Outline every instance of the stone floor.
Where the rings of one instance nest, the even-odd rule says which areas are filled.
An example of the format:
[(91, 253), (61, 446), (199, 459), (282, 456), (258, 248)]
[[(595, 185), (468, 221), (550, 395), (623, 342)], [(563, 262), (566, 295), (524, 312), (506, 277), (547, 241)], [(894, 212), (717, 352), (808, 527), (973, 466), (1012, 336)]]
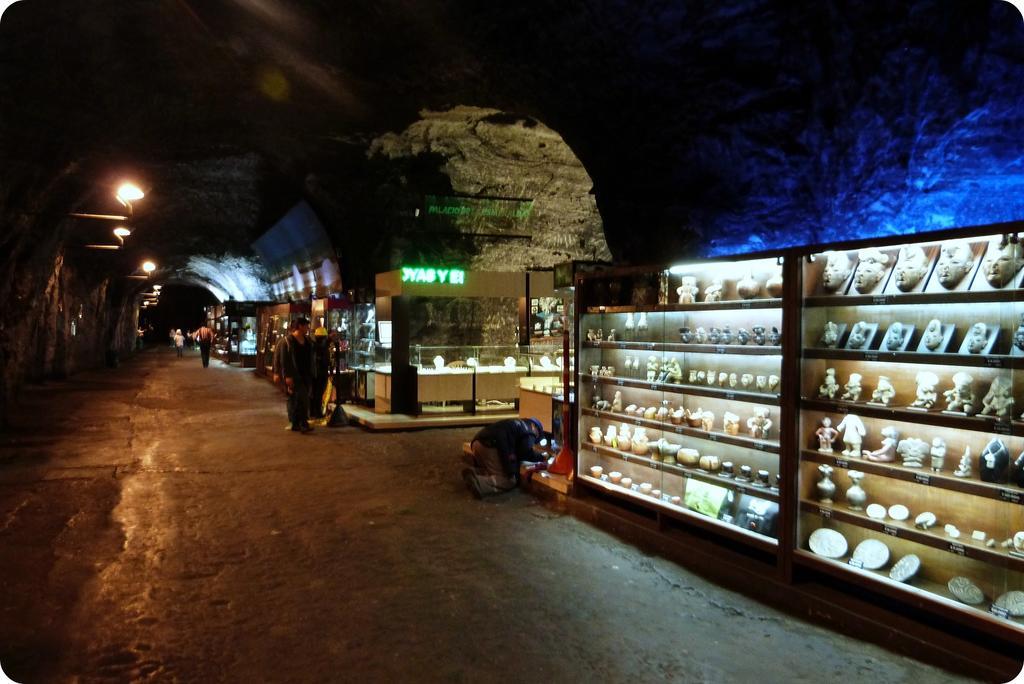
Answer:
[(216, 365), (204, 370), (195, 356), (179, 360), (165, 349), (141, 354), (117, 370), (99, 371), (24, 391), (13, 432), (0, 438), (0, 535), (4, 569), (0, 595), (0, 665), (19, 682), (134, 680), (208, 682), (402, 681), (819, 682), (953, 682), (944, 672), (796, 620), (721, 588), (570, 517), (555, 514), (520, 492), (480, 504), (465, 493), (455, 461), (471, 429), (371, 435), (356, 428), (322, 429), (307, 437), (286, 431), (281, 395), (250, 372)]

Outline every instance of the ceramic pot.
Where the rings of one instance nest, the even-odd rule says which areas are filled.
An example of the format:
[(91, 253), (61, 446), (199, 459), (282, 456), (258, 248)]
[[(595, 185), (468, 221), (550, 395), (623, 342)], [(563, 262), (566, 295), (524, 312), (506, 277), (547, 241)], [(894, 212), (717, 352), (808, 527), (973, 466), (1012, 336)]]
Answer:
[(768, 295), (773, 298), (781, 297), (783, 289), (783, 279), (781, 274), (777, 274), (768, 279), (765, 284), (765, 289)]
[(747, 276), (737, 282), (737, 294), (743, 299), (750, 299), (756, 297), (760, 290), (760, 285), (757, 280), (753, 278), (752, 274), (748, 274)]
[(600, 426), (595, 426), (590, 429), (589, 435), (591, 442), (595, 444), (600, 445), (602, 441), (602, 432)]
[(846, 498), (848, 506), (854, 510), (862, 510), (867, 499), (867, 495), (860, 485), (860, 483), (865, 474), (859, 471), (851, 470), (848, 474), (852, 484), (846, 491)]
[(764, 345), (766, 340), (765, 330), (765, 326), (752, 326), (752, 337), (755, 345)]
[(679, 330), (680, 335), (680, 339), (682, 343), (690, 343), (693, 339), (693, 335), (691, 329), (688, 327), (681, 327)]
[(680, 448), (677, 452), (676, 457), (677, 461), (685, 465), (691, 466), (699, 464), (700, 456), (698, 450), (690, 448)]
[(821, 478), (816, 486), (819, 501), (823, 503), (832, 503), (836, 489), (836, 485), (831, 479), (831, 475), (833, 471), (833, 467), (823, 464), (818, 467)]
[(769, 332), (767, 336), (767, 341), (769, 345), (778, 346), (781, 340), (781, 334), (777, 327), (773, 326)]
[(719, 344), (721, 337), (721, 331), (716, 327), (712, 327), (709, 332), (707, 339), (710, 344)]
[(660, 449), (662, 456), (662, 461), (667, 464), (677, 464), (677, 455), (680, 450), (680, 445), (675, 444), (665, 441), (660, 445)]
[(721, 465), (719, 457), (711, 455), (700, 456), (699, 463), (699, 467), (703, 470), (710, 472), (716, 472), (720, 469)]

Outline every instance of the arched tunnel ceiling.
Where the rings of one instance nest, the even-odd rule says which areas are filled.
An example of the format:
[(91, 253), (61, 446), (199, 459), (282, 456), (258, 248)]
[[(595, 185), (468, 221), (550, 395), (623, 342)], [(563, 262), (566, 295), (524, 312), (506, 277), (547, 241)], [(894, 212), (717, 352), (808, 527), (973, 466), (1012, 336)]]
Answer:
[(561, 135), (587, 168), (613, 253), (643, 262), (694, 249), (718, 251), (1016, 219), (1023, 217), (1024, 23), (1012, 5), (996, 0), (934, 0), (852, 3), (825, 0), (667, 3), (653, 0), (535, 0), (516, 3), (284, 0), (156, 0), (139, 4), (112, 0), (22, 0), (4, 14), (0, 29), (0, 138), (5, 160), (0, 172), (9, 207), (39, 203), (31, 194), (73, 162), (106, 177), (122, 173), (151, 174), (156, 193), (139, 220), (168, 259), (181, 262), (196, 254), (238, 253), (318, 177), (344, 178), (344, 192), (361, 193), (369, 141), (407, 128), (424, 108), (439, 111), (460, 105), (488, 107), (534, 117)]

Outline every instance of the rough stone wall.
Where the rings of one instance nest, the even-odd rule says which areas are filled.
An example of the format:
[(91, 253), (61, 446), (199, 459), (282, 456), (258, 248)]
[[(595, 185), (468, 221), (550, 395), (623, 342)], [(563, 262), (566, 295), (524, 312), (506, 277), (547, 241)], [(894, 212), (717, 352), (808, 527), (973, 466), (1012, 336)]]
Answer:
[(410, 344), (451, 346), (474, 345), (496, 346), (518, 344), (518, 319), (517, 300), (513, 298), (465, 298), (417, 297), (412, 299), (410, 306)]

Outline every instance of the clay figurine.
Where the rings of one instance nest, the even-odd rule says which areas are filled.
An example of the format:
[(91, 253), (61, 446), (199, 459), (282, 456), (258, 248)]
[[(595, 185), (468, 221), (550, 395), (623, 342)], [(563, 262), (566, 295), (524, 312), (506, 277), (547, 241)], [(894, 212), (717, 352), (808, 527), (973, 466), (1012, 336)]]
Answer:
[(730, 328), (727, 324), (722, 330), (720, 338), (720, 343), (724, 345), (732, 344), (733, 340), (733, 334)]
[(628, 312), (626, 318), (624, 326), (625, 339), (629, 340), (632, 339), (635, 326), (634, 317), (632, 312)]
[(843, 252), (827, 252), (825, 255), (827, 259), (823, 275), (823, 288), (829, 292), (835, 292), (841, 288), (846, 282), (849, 277), (852, 270), (852, 265), (847, 254)]
[(901, 292), (909, 292), (914, 290), (926, 274), (928, 265), (928, 259), (923, 249), (917, 245), (909, 245), (901, 248), (894, 275), (896, 286)]
[(755, 345), (764, 345), (766, 342), (765, 326), (752, 326), (752, 331), (753, 341)]
[(865, 321), (860, 321), (854, 325), (850, 333), (847, 343), (848, 349), (860, 349), (865, 346), (870, 329)]
[(988, 329), (985, 323), (981, 322), (976, 322), (971, 328), (968, 334), (967, 345), (967, 351), (971, 354), (980, 354), (985, 348), (988, 341)]
[(704, 410), (701, 414), (701, 427), (704, 431), (708, 432), (712, 431), (715, 417), (714, 413), (708, 410)]
[(756, 297), (760, 291), (760, 283), (754, 278), (752, 274), (749, 274), (745, 277), (737, 282), (737, 292), (741, 299), (750, 299)]
[(877, 462), (892, 462), (896, 460), (896, 452), (899, 438), (899, 434), (895, 427), (891, 426), (886, 426), (881, 431), (883, 438), (880, 448), (873, 451), (864, 450), (862, 454), (866, 460)]
[(648, 358), (647, 365), (647, 372), (646, 377), (648, 382), (654, 382), (658, 375), (660, 367), (659, 361), (657, 357), (652, 355)]
[(924, 460), (930, 449), (930, 445), (926, 442), (917, 438), (909, 438), (900, 441), (897, 447), (897, 452), (901, 458), (903, 467), (916, 468), (922, 468), (924, 465)]
[(721, 330), (717, 327), (711, 327), (707, 338), (709, 343), (715, 345), (719, 344), (721, 340)]
[(740, 345), (744, 345), (748, 344), (751, 338), (750, 333), (746, 329), (741, 327), (737, 333), (737, 343)]
[(823, 346), (827, 348), (835, 348), (839, 341), (839, 326), (833, 322), (829, 321), (825, 325), (821, 340)]
[(717, 302), (721, 301), (723, 288), (723, 283), (721, 279), (714, 279), (711, 284), (705, 287), (704, 292), (704, 302)]
[(730, 412), (725, 412), (723, 415), (723, 432), (729, 435), (738, 435), (739, 431), (739, 416)]
[(613, 425), (609, 425), (606, 429), (604, 440), (606, 445), (614, 447), (617, 443), (617, 428)]
[(888, 255), (875, 248), (866, 248), (859, 251), (859, 262), (854, 277), (854, 287), (860, 294), (870, 294), (882, 279), (889, 261)]
[(871, 403), (879, 404), (885, 406), (889, 406), (894, 399), (896, 391), (890, 380), (887, 376), (879, 376), (876, 389), (872, 392), (871, 399)]
[(970, 271), (974, 263), (974, 255), (968, 242), (960, 240), (946, 243), (941, 247), (936, 270), (938, 282), (947, 290), (955, 289)]
[(767, 387), (767, 377), (762, 375), (757, 375), (755, 378), (755, 387), (758, 391), (762, 392), (766, 391)]
[(821, 453), (833, 453), (833, 445), (839, 432), (832, 426), (832, 420), (828, 417), (824, 417), (819, 428), (815, 432), (819, 444), (818, 451)]
[(847, 383), (843, 387), (843, 392), (840, 399), (844, 401), (856, 402), (859, 401), (862, 390), (862, 384), (861, 386), (862, 376), (858, 373), (851, 373)]
[(698, 292), (697, 279), (692, 276), (681, 276), (681, 285), (676, 290), (678, 297), (678, 303), (683, 304), (690, 304), (695, 302)]
[(666, 363), (663, 367), (663, 371), (666, 371), (666, 382), (674, 384), (682, 384), (683, 374), (679, 361), (673, 358), (666, 362)]
[(946, 444), (939, 436), (932, 439), (932, 445), (930, 450), (931, 464), (932, 471), (937, 472), (941, 471), (944, 465), (946, 450)]
[(1008, 474), (1007, 470), (1009, 462), (1009, 452), (1005, 444), (997, 438), (993, 438), (986, 446), (979, 457), (979, 474), (982, 481), (996, 483), (1006, 483)]
[(768, 344), (772, 346), (776, 346), (780, 345), (781, 339), (781, 334), (777, 327), (772, 326), (770, 330), (767, 335), (767, 340)]
[(947, 403), (946, 412), (962, 413), (968, 415), (972, 415), (975, 409), (974, 402), (974, 397), (972, 389), (973, 377), (967, 373), (962, 371), (954, 374), (953, 379), (954, 387), (942, 393)]
[(606, 341), (612, 342), (616, 341), (616, 329), (612, 328), (614, 329), (611, 329)]
[(887, 332), (883, 345), (884, 348), (889, 351), (901, 351), (908, 336), (908, 332), (900, 322), (894, 322)]
[(686, 326), (679, 328), (680, 337), (680, 341), (685, 344), (691, 343), (693, 339), (693, 334), (690, 328)]
[(970, 477), (972, 473), (972, 463), (970, 447), (968, 445), (965, 450), (956, 469), (953, 474), (957, 477)]
[(937, 400), (937, 395), (936, 386), (939, 380), (935, 373), (928, 371), (922, 371), (917, 373), (916, 378), (917, 388), (915, 400), (910, 404), (910, 408), (927, 409), (932, 408)]
[(922, 343), (927, 350), (933, 352), (939, 349), (944, 339), (944, 335), (942, 323), (939, 319), (932, 319), (928, 324), (925, 329), (922, 336)]
[(647, 318), (646, 312), (640, 312), (638, 320), (636, 326), (636, 331), (638, 338), (645, 337), (648, 331), (648, 327)]
[(697, 344), (705, 344), (707, 341), (707, 333), (703, 327), (698, 327), (695, 332), (695, 340)]
[(1024, 251), (1019, 243), (1009, 241), (1005, 235), (1000, 238), (994, 239), (989, 245), (982, 268), (986, 281), (994, 288), (1002, 288), (1011, 282), (1024, 264)]
[(835, 377), (835, 368), (827, 368), (823, 383), (819, 387), (819, 398), (834, 400), (839, 389), (839, 386)]
[(842, 452), (843, 455), (849, 457), (859, 457), (862, 451), (861, 447), (866, 430), (862, 420), (854, 414), (847, 414), (841, 423), (837, 426), (837, 430), (842, 433), (845, 448)]
[(1003, 419), (1009, 418), (1012, 412), (1014, 400), (1011, 394), (1011, 388), (1010, 384), (1004, 376), (997, 376), (993, 381), (988, 392), (982, 400), (982, 409), (979, 415), (993, 415), (998, 418)]
[(738, 384), (738, 373), (733, 372), (728, 375), (728, 383), (730, 388), (736, 388)]
[(776, 275), (769, 277), (765, 284), (765, 288), (769, 296), (769, 297), (776, 298), (781, 297), (783, 290), (783, 277), (781, 273), (777, 273)]
[(622, 412), (623, 407), (622, 402), (622, 395), (621, 391), (615, 391), (611, 406), (611, 411), (618, 413)]
[(777, 375), (772, 374), (768, 378), (768, 382), (767, 387), (769, 391), (774, 391), (778, 386), (781, 378)]
[(754, 407), (753, 411), (754, 415), (747, 420), (747, 425), (750, 436), (756, 439), (768, 439), (771, 428), (773, 424), (769, 417), (769, 409), (764, 407)]
[(816, 486), (819, 501), (828, 504), (832, 504), (836, 489), (836, 484), (830, 479), (834, 469), (826, 464), (822, 464), (817, 467), (821, 477)]
[(740, 378), (740, 383), (743, 388), (749, 388), (754, 380), (754, 375), (749, 373), (743, 373)]
[(1022, 314), (1020, 322), (1017, 329), (1014, 334), (1013, 339), (1013, 344), (1016, 352), (1024, 352), (1024, 314)]

